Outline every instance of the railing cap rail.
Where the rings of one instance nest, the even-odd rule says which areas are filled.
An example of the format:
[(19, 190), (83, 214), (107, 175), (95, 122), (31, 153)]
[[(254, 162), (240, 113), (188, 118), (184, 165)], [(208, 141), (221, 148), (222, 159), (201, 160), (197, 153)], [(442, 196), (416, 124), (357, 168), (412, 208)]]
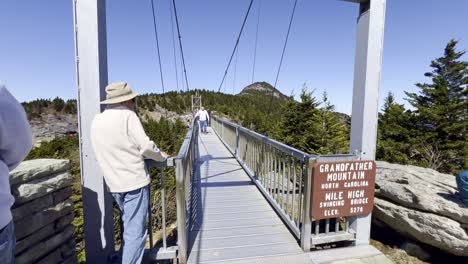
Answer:
[(348, 160), (353, 160), (357, 158), (357, 156), (353, 154), (338, 154), (320, 155), (310, 154), (294, 148), (285, 144), (268, 137), (234, 123), (224, 118), (218, 117), (213, 115), (212, 118), (233, 127), (245, 132), (267, 143), (269, 143), (278, 149), (291, 155), (304, 160), (312, 160), (327, 161), (341, 160), (343, 159)]

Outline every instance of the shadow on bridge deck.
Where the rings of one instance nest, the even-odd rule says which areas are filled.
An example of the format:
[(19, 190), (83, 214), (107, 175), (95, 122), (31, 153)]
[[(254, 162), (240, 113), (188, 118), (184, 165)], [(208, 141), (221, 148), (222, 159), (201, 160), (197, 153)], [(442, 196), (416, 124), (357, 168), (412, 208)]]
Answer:
[(209, 134), (200, 134), (199, 143), (199, 166), (192, 195), (192, 228), (189, 235), (189, 263), (311, 263), (308, 255), (303, 253), (296, 240), (233, 156), (225, 147), (213, 131), (209, 129)]

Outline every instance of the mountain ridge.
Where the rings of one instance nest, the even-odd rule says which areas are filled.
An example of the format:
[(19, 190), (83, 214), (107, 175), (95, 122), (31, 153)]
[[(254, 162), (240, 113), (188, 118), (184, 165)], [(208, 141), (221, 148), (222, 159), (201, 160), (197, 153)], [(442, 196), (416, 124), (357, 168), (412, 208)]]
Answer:
[(238, 95), (241, 95), (250, 94), (253, 92), (260, 92), (268, 94), (273, 96), (277, 98), (286, 100), (290, 98), (289, 97), (280, 92), (280, 91), (267, 82), (263, 81), (264, 82), (255, 82), (245, 87)]

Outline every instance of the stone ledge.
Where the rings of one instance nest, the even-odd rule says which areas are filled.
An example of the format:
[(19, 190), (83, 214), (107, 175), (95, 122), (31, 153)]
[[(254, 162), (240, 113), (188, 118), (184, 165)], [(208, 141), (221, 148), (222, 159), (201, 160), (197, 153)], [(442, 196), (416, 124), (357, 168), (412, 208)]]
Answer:
[(53, 251), (54, 252), (48, 253), (44, 258), (34, 263), (41, 264), (56, 264), (63, 263), (68, 257), (72, 257), (75, 251), (75, 244), (74, 237), (66, 242), (61, 246)]
[(17, 168), (10, 173), (10, 185), (16, 185), (36, 179), (42, 178), (43, 177), (70, 169), (70, 160), (45, 159), (36, 159), (22, 162)]
[(36, 263), (37, 260), (46, 255), (53, 250), (59, 247), (71, 238), (72, 238), (74, 233), (73, 226), (68, 226), (63, 232), (57, 234), (50, 238), (35, 245), (16, 257), (15, 262), (17, 264), (21, 264)]
[(38, 230), (26, 237), (16, 242), (15, 254), (17, 255), (23, 251), (34, 245), (39, 242), (53, 235), (62, 231), (66, 226), (71, 225), (73, 218), (73, 214), (69, 214), (59, 219), (52, 224), (47, 225), (44, 227)]
[(17, 239), (19, 240), (49, 224), (62, 217), (72, 212), (72, 201), (68, 199), (52, 207), (50, 207), (40, 212), (38, 212), (15, 223), (15, 234)]
[(30, 181), (17, 186), (13, 186), (11, 190), (13, 195), (15, 198), (15, 206), (17, 207), (20, 205), (32, 200), (46, 195), (55, 191), (66, 187), (71, 185), (72, 181), (72, 177), (70, 171), (65, 171), (50, 175), (46, 177)]
[(12, 210), (13, 218), (15, 222), (21, 219), (46, 208), (59, 203), (67, 199), (72, 195), (72, 191), (71, 187), (66, 187), (50, 194), (51, 195), (44, 196), (31, 201), (13, 208)]

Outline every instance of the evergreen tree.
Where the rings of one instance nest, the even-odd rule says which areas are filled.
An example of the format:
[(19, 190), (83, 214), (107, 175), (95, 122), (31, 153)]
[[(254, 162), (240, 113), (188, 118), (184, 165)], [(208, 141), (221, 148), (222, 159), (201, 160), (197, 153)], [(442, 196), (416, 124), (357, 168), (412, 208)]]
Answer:
[(319, 147), (317, 152), (321, 154), (330, 154), (349, 153), (349, 130), (347, 130), (345, 126), (339, 119), (336, 113), (334, 113), (334, 106), (329, 100), (326, 92), (324, 92), (322, 98), (323, 106), (318, 113), (318, 132), (316, 136), (319, 137)]
[(425, 165), (441, 171), (455, 173), (462, 169), (468, 168), (468, 159), (467, 155), (468, 149), (467, 127), (468, 123), (468, 62), (460, 59), (466, 52), (456, 50), (457, 41), (451, 40), (445, 48), (444, 56), (435, 59), (431, 63), (432, 72), (425, 73), (425, 76), (431, 78), (432, 83), (419, 83), (415, 85), (420, 89), (418, 93), (406, 93), (408, 97), (407, 100), (415, 109), (416, 125), (420, 132), (419, 137), (421, 143), (418, 149), (420, 158)]
[(377, 159), (400, 164), (410, 164), (411, 144), (410, 145), (411, 137), (411, 117), (409, 112), (406, 112), (404, 106), (396, 103), (393, 95), (390, 91), (385, 99), (384, 105), (382, 108), (382, 113), (379, 114), (377, 149), (376, 153)]
[(307, 88), (304, 86), (301, 93), (301, 102), (297, 102), (291, 99), (284, 104), (282, 108), (282, 115), (277, 134), (277, 139), (282, 142), (288, 145), (308, 153), (316, 153), (320, 147), (320, 143), (316, 134), (319, 132), (318, 123), (318, 108), (319, 103), (313, 96), (313, 92), (307, 92)]
[(61, 112), (63, 109), (65, 105), (65, 104), (64, 100), (58, 97), (57, 97), (53, 100), (52, 101), (52, 105), (55, 111), (57, 112)]

